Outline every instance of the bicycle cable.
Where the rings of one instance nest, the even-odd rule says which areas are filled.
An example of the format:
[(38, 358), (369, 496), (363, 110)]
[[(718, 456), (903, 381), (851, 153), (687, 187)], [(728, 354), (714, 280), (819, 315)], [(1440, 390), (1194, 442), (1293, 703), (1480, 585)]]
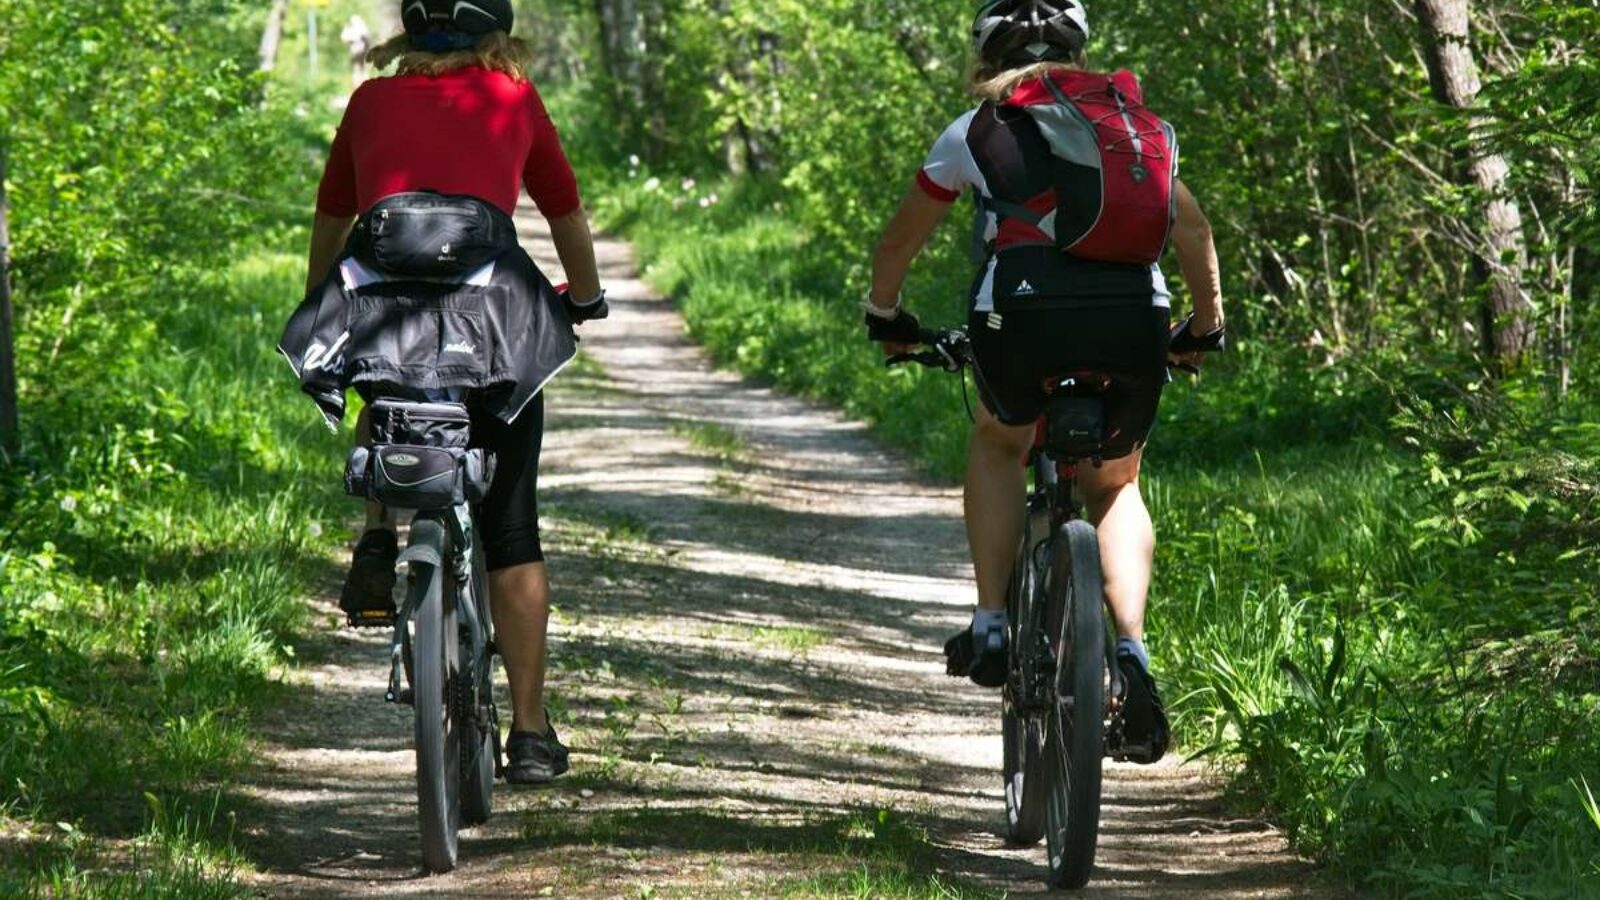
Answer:
[(969, 420), (969, 424), (976, 424), (976, 417), (970, 399), (967, 376), (967, 369), (963, 367), (960, 373), (960, 377), (962, 388), (962, 396), (965, 409)]

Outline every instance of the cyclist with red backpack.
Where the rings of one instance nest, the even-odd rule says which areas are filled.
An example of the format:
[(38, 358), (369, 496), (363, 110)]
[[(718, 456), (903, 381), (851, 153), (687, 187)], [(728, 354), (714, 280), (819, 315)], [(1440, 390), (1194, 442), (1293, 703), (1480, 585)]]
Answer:
[(992, 0), (982, 6), (972, 27), (978, 62), (971, 88), (982, 101), (943, 132), (877, 246), (866, 312), (868, 335), (892, 356), (921, 341), (921, 324), (900, 305), (900, 291), (911, 264), (962, 193), (970, 189), (978, 200), (983, 264), (971, 290), (969, 327), (980, 399), (966, 479), (965, 514), (979, 601), (970, 627), (951, 638), (945, 648), (950, 673), (996, 688), (1006, 681), (1006, 593), (1022, 529), (1026, 476), (1022, 466), (1047, 400), (1045, 379), (1074, 370), (1117, 374), (1116, 387), (1107, 395), (1103, 463), (1079, 471), (1079, 487), (1100, 539), (1105, 591), (1118, 633), (1117, 662), (1128, 688), (1122, 704), (1127, 740), (1153, 748), (1143, 762), (1159, 760), (1169, 742), (1168, 724), (1143, 642), (1146, 601), (1153, 567), (1154, 530), (1137, 484), (1141, 460), (1167, 376), (1172, 299), (1157, 261), (1170, 242), (1194, 299), (1195, 314), (1180, 325), (1190, 348), (1218, 347), (1224, 334), (1219, 269), (1209, 221), (1177, 175), (1178, 147), (1174, 130), (1144, 107), (1140, 85), (1131, 73), (1100, 74), (1086, 69), (1087, 16), (1080, 0)]

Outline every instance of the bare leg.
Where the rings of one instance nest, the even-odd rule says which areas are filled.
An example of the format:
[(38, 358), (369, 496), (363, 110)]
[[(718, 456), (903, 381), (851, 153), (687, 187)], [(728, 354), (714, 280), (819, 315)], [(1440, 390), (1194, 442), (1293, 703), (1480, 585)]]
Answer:
[(1152, 521), (1142, 499), (1138, 481), (1142, 451), (1109, 463), (1098, 469), (1085, 465), (1079, 472), (1079, 489), (1085, 501), (1089, 518), (1097, 529), (1101, 551), (1105, 594), (1115, 620), (1118, 636), (1142, 640), (1148, 592), (1152, 575), (1155, 538)]
[(550, 590), (546, 568), (543, 563), (531, 563), (490, 573), (489, 583), (492, 611), (497, 634), (496, 642), (505, 661), (513, 708), (512, 731), (545, 733), (548, 722), (544, 701), (547, 651), (546, 641), (550, 606)]
[(1034, 426), (1009, 426), (1002, 423), (980, 403), (975, 428), (970, 443), (965, 495), (965, 518), (976, 577), (980, 608), (998, 611), (1005, 610), (1007, 588), (1021, 538), (1026, 489), (1026, 472), (1023, 463), (1034, 436)]

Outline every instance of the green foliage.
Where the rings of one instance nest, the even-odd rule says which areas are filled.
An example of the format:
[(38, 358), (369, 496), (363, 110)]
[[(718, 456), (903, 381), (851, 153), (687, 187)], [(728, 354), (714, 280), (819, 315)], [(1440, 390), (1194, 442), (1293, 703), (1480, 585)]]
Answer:
[(231, 837), (232, 821), (220, 813), (220, 795), (214, 797), (208, 807), (174, 808), (147, 794), (149, 818), (146, 828), (132, 843), (131, 861), (113, 861), (101, 858), (90, 836), (69, 823), (58, 823), (54, 829), (59, 835), (39, 854), (31, 870), (14, 876), (0, 868), (0, 892), (9, 897), (69, 900), (155, 900), (177, 896), (189, 900), (233, 900), (253, 895), (238, 881), (239, 860), (229, 849), (212, 844), (215, 835), (225, 833)]
[[(1174, 12), (1166, 4), (1130, 3), (1096, 19), (1091, 63), (1103, 68), (1130, 66), (1143, 77), (1153, 107), (1176, 124), (1184, 150), (1184, 176), (1216, 223), (1234, 331), (1300, 351), (1316, 370), (1356, 357), (1401, 363), (1423, 352), (1436, 366), (1469, 366), (1480, 344), (1472, 234), (1484, 197), (1459, 185), (1459, 161), (1481, 142), (1508, 155), (1533, 254), (1525, 285), (1541, 317), (1540, 370), (1594, 369), (1583, 340), (1594, 332), (1599, 269), (1592, 162), (1600, 84), (1587, 48), (1600, 14), (1593, 5), (1514, 0), (1473, 4), (1480, 21), (1474, 47), (1486, 86), (1481, 114), (1441, 113), (1418, 57), (1419, 31), (1386, 0), (1243, 0)], [(784, 218), (804, 234), (805, 252), (853, 293), (865, 285), (866, 244), (882, 225), (939, 129), (974, 102), (962, 93), (968, 11), (938, 4), (673, 0), (641, 4), (544, 0), (531, 11), (534, 31), (555, 30), (578, 63), (552, 67), (551, 77), (578, 75), (582, 98), (561, 117), (580, 155), (620, 172), (625, 166), (706, 176), (722, 171), (773, 175), (781, 186)], [(966, 241), (949, 228), (927, 259), (918, 294), (941, 298), (965, 289)], [(642, 51), (606, 50), (629, 26), (616, 20), (631, 8)]]
[(247, 714), (271, 698), (312, 584), (328, 575), (333, 526), (343, 516), (324, 462), (335, 444), (306, 402), (281, 389), (282, 367), (271, 349), (304, 277), (299, 258), (261, 253), (259, 243), (296, 243), (314, 169), (305, 123), (269, 98), (253, 69), (262, 8), (238, 2), (12, 0), (0, 42), (0, 138), (7, 145), (24, 451), (0, 467), (0, 774), (13, 820), (61, 822), (78, 843), (27, 836), (4, 864), (42, 872), (16, 889), (56, 896), (237, 896), (229, 874), (192, 861), (196, 849), (175, 839), (137, 875), (105, 874), (95, 860), (101, 838), (132, 836), (147, 817), (147, 794), (169, 809), (228, 779), (246, 759)]

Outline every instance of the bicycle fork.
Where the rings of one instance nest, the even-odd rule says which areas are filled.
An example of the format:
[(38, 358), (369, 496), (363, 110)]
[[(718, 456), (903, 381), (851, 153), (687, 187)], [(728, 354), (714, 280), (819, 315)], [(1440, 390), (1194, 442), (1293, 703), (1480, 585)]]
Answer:
[[(408, 650), (410, 643), (408, 625), (415, 612), (414, 603), (417, 590), (407, 590), (406, 597), (397, 614), (390, 656), (390, 674), (385, 699), (389, 704), (414, 705), (414, 700)], [(415, 567), (419, 564), (429, 566), (436, 570), (441, 569), (443, 562), (437, 549), (426, 545), (412, 544), (397, 558), (396, 567), (409, 569), (408, 577), (415, 577)]]

